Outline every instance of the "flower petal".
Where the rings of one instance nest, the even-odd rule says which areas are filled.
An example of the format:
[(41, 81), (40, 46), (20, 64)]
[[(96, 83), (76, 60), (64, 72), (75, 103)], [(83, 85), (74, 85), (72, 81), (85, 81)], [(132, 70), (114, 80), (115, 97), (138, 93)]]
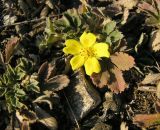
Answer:
[(73, 39), (68, 39), (68, 41), (67, 39), (65, 43), (66, 45), (66, 46), (63, 50), (63, 52), (67, 54), (71, 54), (74, 55), (79, 53), (81, 49), (81, 44), (77, 41)]
[(93, 72), (98, 73), (101, 71), (101, 68), (98, 60), (94, 57), (89, 57), (91, 58), (88, 58), (84, 65), (85, 67), (86, 74), (91, 76)]
[(109, 50), (108, 52), (109, 46), (107, 43), (97, 43), (95, 44), (94, 44), (93, 48), (97, 57), (107, 57), (107, 59), (110, 55)]
[(81, 44), (85, 47), (91, 47), (96, 41), (96, 36), (92, 33), (87, 33), (85, 32), (81, 35), (80, 40)]
[(80, 55), (78, 55), (74, 56), (70, 61), (70, 65), (71, 64), (73, 70), (75, 70), (81, 67), (82, 65), (83, 67), (84, 61), (84, 57)]

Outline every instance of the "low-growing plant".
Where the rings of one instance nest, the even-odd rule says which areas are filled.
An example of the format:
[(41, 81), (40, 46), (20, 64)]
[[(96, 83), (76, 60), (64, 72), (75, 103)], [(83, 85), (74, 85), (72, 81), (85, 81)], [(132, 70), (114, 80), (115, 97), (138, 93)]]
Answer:
[[(24, 78), (29, 75), (26, 73), (29, 72), (31, 66), (28, 64), (31, 64), (27, 59), (23, 58), (22, 57), (19, 61), (18, 65), (14, 68), (9, 65), (9, 64), (7, 65), (5, 73), (0, 78), (0, 90), (1, 94), (0, 95), (2, 98), (3, 96), (6, 103), (5, 106), (8, 110), (10, 112), (12, 112), (18, 109), (21, 109), (22, 107), (26, 107), (24, 103), (23, 102), (28, 99), (28, 94), (26, 93), (30, 91), (39, 92), (38, 82), (34, 76), (32, 74), (28, 80), (30, 81), (26, 83), (24, 83), (25, 81), (23, 80), (27, 80)], [(34, 79), (34, 83), (33, 81)]]
[[(54, 34), (57, 35), (61, 34), (61, 40), (65, 42), (66, 47), (63, 50), (64, 53), (74, 55), (74, 56), (70, 61), (73, 70), (76, 70), (84, 65), (87, 75), (91, 76), (92, 82), (98, 87), (103, 87), (108, 86), (112, 91), (116, 93), (124, 91), (127, 85), (123, 77), (122, 71), (126, 71), (133, 67), (135, 63), (134, 58), (121, 50), (124, 47), (122, 37), (123, 39), (123, 34), (119, 31), (116, 25), (117, 23), (113, 21), (108, 17), (106, 17), (98, 8), (94, 10), (87, 9), (89, 10), (85, 13), (79, 14), (77, 10), (70, 10), (65, 13), (61, 18), (52, 22), (54, 30)], [(58, 42), (53, 42), (54, 44), (58, 44)], [(49, 23), (51, 24), (51, 20)]]

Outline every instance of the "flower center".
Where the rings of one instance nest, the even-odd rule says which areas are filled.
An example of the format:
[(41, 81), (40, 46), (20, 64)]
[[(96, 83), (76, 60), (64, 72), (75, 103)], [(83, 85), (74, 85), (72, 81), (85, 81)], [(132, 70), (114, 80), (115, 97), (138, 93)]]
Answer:
[(86, 58), (91, 57), (95, 57), (94, 49), (90, 47), (91, 48), (85, 48), (81, 49), (81, 50), (80, 54)]

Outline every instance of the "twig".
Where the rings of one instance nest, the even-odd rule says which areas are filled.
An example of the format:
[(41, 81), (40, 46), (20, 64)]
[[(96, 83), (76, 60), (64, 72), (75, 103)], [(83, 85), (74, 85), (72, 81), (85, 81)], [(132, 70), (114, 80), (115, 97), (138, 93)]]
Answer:
[(75, 121), (76, 124), (79, 130), (80, 130), (80, 127), (75, 115), (70, 104), (68, 99), (64, 91), (63, 92), (63, 93), (66, 99), (68, 105), (73, 117), (74, 117)]
[(142, 71), (137, 67), (135, 66), (133, 67), (137, 72), (138, 70), (139, 74), (141, 74), (143, 77), (144, 75)]
[(138, 89), (136, 90), (146, 92), (151, 92), (156, 93), (157, 89), (156, 91), (156, 88), (147, 86), (148, 87), (138, 87)]
[[(7, 25), (4, 25), (0, 26), (0, 30), (2, 28), (13, 26), (24, 24), (32, 23), (41, 21), (46, 19), (47, 17), (42, 17), (44, 18), (38, 18), (40, 19), (35, 18), (37, 19), (28, 20), (24, 21), (11, 24)], [(60, 15), (55, 15), (49, 16), (49, 18), (52, 18), (61, 16), (63, 14), (58, 14)]]

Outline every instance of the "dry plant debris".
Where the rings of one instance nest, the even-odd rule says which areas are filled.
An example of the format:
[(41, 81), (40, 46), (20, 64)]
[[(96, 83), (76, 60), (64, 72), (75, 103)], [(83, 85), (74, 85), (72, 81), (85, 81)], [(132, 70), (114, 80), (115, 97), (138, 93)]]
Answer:
[(23, 130), (81, 130), (116, 130), (120, 129), (123, 130), (160, 129), (160, 32), (160, 0), (68, 0), (1, 0), (0, 3), (0, 92), (0, 130), (22, 129)]

